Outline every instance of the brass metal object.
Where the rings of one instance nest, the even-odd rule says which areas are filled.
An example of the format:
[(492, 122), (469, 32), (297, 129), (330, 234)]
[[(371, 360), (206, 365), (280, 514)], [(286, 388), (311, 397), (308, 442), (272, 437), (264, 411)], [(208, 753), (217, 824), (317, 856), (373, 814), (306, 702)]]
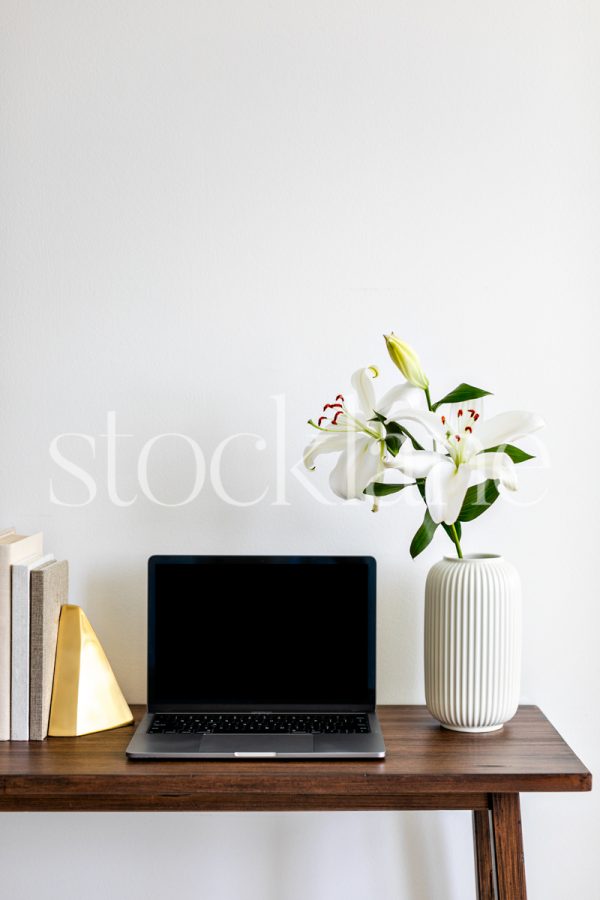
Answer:
[(63, 604), (59, 624), (48, 735), (57, 737), (76, 736), (115, 728), (133, 722), (133, 717), (120, 689), (105, 653), (90, 623), (80, 606)]

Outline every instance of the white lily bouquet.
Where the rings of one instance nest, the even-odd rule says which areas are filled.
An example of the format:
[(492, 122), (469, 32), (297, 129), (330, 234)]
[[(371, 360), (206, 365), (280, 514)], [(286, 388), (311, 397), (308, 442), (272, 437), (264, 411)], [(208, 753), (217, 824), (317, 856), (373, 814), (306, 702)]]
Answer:
[[(376, 400), (373, 383), (380, 373), (375, 366), (358, 369), (351, 378), (357, 401), (357, 406), (350, 405), (341, 393), (324, 405), (322, 415), (308, 423), (320, 433), (305, 449), (304, 464), (312, 470), (319, 455), (338, 452), (340, 456), (330, 475), (330, 487), (342, 499), (365, 499), (365, 495), (373, 497), (373, 510), (378, 511), (379, 499), (414, 486), (426, 504), (424, 518), (411, 543), (410, 552), (413, 559), (428, 546), (440, 524), (454, 545), (459, 558), (463, 557), (461, 546), (462, 524), (475, 520), (499, 498), (499, 485), (511, 491), (517, 490), (516, 464), (534, 458), (512, 443), (544, 426), (543, 420), (535, 413), (519, 411), (506, 412), (484, 420), (481, 411), (481, 398), (490, 395), (489, 391), (464, 383), (432, 403), (429, 381), (414, 350), (392, 333), (385, 338), (389, 355), (406, 380)], [(413, 434), (414, 426), (420, 426), (432, 441), (431, 449), (424, 447)], [(402, 483), (384, 481), (385, 474), (393, 472), (401, 473)]]

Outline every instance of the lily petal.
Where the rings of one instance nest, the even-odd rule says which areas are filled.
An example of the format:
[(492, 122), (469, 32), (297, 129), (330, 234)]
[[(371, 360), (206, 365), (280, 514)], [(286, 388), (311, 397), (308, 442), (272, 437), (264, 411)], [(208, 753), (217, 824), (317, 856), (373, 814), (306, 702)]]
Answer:
[(440, 418), (434, 413), (428, 411), (415, 409), (407, 406), (395, 411), (394, 418), (398, 423), (406, 420), (416, 422), (423, 426), (435, 439), (440, 441), (445, 442), (445, 432)]
[(370, 482), (375, 479), (380, 471), (381, 463), (377, 446), (368, 437), (358, 436), (353, 446), (343, 452), (340, 456), (330, 475), (330, 486), (334, 494), (343, 499), (366, 499), (363, 491)]
[(393, 410), (396, 404), (401, 404), (402, 409), (407, 406), (417, 408), (419, 405), (419, 401), (424, 400), (424, 395), (422, 390), (408, 383), (404, 383), (396, 386), (387, 391), (377, 403), (377, 412), (389, 418), (393, 418)]
[(372, 382), (378, 373), (374, 366), (359, 369), (352, 374), (351, 383), (353, 388), (357, 395), (360, 407), (363, 413), (366, 413), (368, 418), (372, 417), (375, 407), (375, 394)]
[(506, 488), (513, 491), (517, 489), (518, 483), (515, 464), (509, 456), (503, 452), (480, 453), (471, 458), (469, 465), (471, 468), (482, 474), (486, 478), (498, 480)]
[(414, 449), (411, 441), (407, 439), (402, 445), (397, 456), (385, 464), (386, 468), (393, 469), (397, 469), (405, 475), (414, 479), (425, 477), (431, 470), (436, 465), (445, 457), (441, 454), (431, 451), (419, 451)]
[(458, 517), (462, 507), (471, 476), (470, 467), (463, 465), (456, 468), (450, 458), (442, 457), (436, 466), (434, 466), (427, 477), (425, 485), (425, 495), (429, 512), (434, 522), (439, 523), (444, 522), (449, 525), (453, 524)]
[(543, 427), (545, 423), (541, 417), (534, 413), (523, 411), (513, 411), (501, 413), (481, 422), (477, 427), (476, 436), (483, 449), (505, 444), (529, 434)]
[(315, 460), (319, 455), (346, 450), (356, 442), (357, 436), (356, 432), (341, 432), (343, 433), (327, 432), (316, 438), (305, 448), (303, 458), (304, 464), (308, 469), (313, 469), (315, 464)]

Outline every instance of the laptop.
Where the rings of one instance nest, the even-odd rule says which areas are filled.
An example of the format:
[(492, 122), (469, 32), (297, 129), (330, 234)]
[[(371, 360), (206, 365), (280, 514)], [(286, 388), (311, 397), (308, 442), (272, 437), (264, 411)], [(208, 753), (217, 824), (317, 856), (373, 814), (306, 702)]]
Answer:
[(376, 643), (376, 563), (372, 557), (292, 556), (152, 556), (148, 563), (148, 709), (125, 752), (132, 759), (271, 759), (384, 758), (384, 740), (375, 711)]

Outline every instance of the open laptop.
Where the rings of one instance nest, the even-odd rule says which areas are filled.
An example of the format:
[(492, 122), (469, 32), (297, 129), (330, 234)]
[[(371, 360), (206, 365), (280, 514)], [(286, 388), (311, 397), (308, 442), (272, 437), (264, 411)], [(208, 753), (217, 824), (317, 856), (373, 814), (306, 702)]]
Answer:
[(233, 759), (290, 758), (384, 758), (384, 741), (375, 711), (376, 563), (372, 557), (242, 556), (152, 556), (148, 564), (148, 709), (126, 750), (130, 758), (229, 758)]

